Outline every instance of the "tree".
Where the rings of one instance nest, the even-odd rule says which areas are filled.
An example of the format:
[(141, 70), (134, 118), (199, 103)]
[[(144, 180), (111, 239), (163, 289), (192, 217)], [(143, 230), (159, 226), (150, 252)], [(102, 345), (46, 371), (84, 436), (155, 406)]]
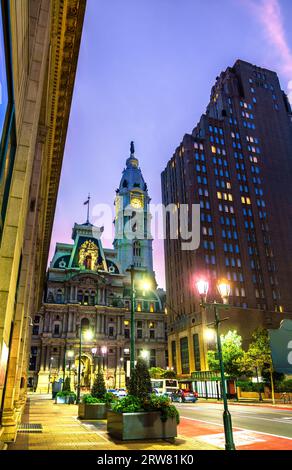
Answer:
[(153, 367), (149, 369), (149, 370), (150, 377), (153, 379), (170, 378), (168, 379), (176, 378), (176, 372), (173, 370), (168, 370), (157, 367)]
[(142, 400), (146, 399), (151, 394), (152, 390), (150, 375), (148, 369), (146, 361), (141, 358), (138, 358), (135, 368), (132, 370), (128, 388), (129, 394), (138, 398)]
[(106, 391), (105, 381), (104, 380), (104, 376), (102, 372), (98, 372), (96, 375), (93, 385), (92, 389), (91, 390), (91, 394), (93, 397), (102, 399), (105, 397)]
[(157, 367), (153, 367), (149, 369), (149, 373), (151, 378), (156, 379), (162, 378), (162, 377), (164, 370), (164, 369)]
[[(259, 377), (264, 373), (269, 373), (271, 377), (272, 367), (272, 362), (268, 331), (263, 328), (258, 328), (252, 335), (252, 340), (249, 346), (248, 350), (245, 354), (244, 361), (244, 367), (247, 375), (254, 375), (254, 371), (255, 373), (259, 384)], [(261, 390), (259, 388), (260, 400), (262, 400), (261, 394)]]
[(65, 391), (69, 391), (69, 392), (71, 391), (70, 378), (68, 377), (66, 377), (63, 384), (62, 390), (63, 392)]
[(175, 371), (173, 370), (164, 370), (162, 376), (162, 378), (169, 379), (175, 379), (177, 375)]
[[(243, 370), (243, 364), (244, 352), (242, 348), (242, 339), (240, 335), (239, 336), (235, 330), (234, 331), (230, 331), (225, 335), (221, 335), (222, 354), (224, 366), (225, 373), (234, 378), (238, 377), (242, 374)], [(218, 371), (220, 367), (217, 351), (208, 351), (207, 356), (209, 368), (211, 370)]]

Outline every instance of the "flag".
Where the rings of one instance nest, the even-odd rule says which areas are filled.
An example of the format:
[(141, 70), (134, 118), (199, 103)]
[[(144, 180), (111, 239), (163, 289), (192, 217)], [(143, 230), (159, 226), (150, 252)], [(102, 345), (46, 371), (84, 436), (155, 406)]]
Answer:
[(85, 205), (89, 204), (89, 199), (88, 197), (87, 201), (84, 202), (84, 206)]

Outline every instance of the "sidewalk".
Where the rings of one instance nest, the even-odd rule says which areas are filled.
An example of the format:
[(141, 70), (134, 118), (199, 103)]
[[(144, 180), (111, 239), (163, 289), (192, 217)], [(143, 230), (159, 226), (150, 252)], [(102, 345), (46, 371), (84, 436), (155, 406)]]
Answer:
[[(24, 414), (22, 420), (22, 427), (17, 436), (16, 442), (8, 444), (8, 450), (117, 450), (218, 450), (218, 447), (207, 443), (203, 443), (195, 438), (180, 435), (178, 430), (178, 437), (172, 442), (166, 440), (154, 441), (129, 441), (127, 442), (115, 441), (109, 437), (106, 431), (106, 421), (94, 421), (82, 422), (77, 419), (77, 405), (58, 405), (46, 396), (36, 395), (31, 395), (28, 399)], [(30, 430), (25, 429), (25, 424), (42, 426), (31, 426)]]

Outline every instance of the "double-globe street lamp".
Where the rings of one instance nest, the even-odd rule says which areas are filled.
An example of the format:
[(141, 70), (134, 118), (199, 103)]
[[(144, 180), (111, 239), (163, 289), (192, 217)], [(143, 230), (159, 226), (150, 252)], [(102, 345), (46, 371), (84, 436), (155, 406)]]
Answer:
[(223, 302), (222, 304), (214, 302), (210, 303), (207, 303), (207, 295), (209, 287), (208, 281), (204, 280), (199, 280), (196, 284), (197, 289), (201, 299), (201, 304), (202, 308), (213, 307), (215, 319), (214, 323), (217, 339), (217, 345), (221, 379), (221, 387), (224, 407), (223, 416), (225, 439), (225, 450), (235, 450), (235, 447), (233, 439), (232, 424), (231, 415), (228, 408), (224, 368), (222, 349), (219, 327), (222, 321), (219, 316), (218, 309), (226, 307), (230, 293), (230, 284), (224, 280), (221, 281), (216, 285)]
[(81, 378), (81, 362), (82, 344), (82, 335), (83, 335), (85, 340), (90, 341), (93, 337), (93, 331), (89, 329), (85, 330), (82, 330), (82, 326), (80, 324), (80, 328), (79, 347), (79, 354), (78, 369), (78, 373), (77, 392), (76, 402), (77, 404), (80, 402), (80, 398)]

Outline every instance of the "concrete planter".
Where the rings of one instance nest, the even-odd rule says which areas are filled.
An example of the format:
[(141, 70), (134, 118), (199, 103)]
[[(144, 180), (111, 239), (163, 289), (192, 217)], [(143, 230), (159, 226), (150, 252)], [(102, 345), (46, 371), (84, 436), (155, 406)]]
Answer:
[(107, 405), (104, 403), (98, 403), (92, 404), (84, 403), (80, 403), (78, 406), (78, 418), (83, 419), (93, 420), (106, 419), (107, 417)]
[(56, 396), (55, 399), (55, 403), (60, 404), (74, 404), (75, 402), (75, 398), (74, 396), (70, 396), (60, 397)]
[(164, 423), (161, 419), (161, 413), (156, 411), (152, 412), (121, 413), (112, 411), (108, 411), (107, 418), (107, 430), (109, 435), (120, 440), (155, 439), (173, 438), (177, 436), (177, 424), (175, 418), (168, 418)]

